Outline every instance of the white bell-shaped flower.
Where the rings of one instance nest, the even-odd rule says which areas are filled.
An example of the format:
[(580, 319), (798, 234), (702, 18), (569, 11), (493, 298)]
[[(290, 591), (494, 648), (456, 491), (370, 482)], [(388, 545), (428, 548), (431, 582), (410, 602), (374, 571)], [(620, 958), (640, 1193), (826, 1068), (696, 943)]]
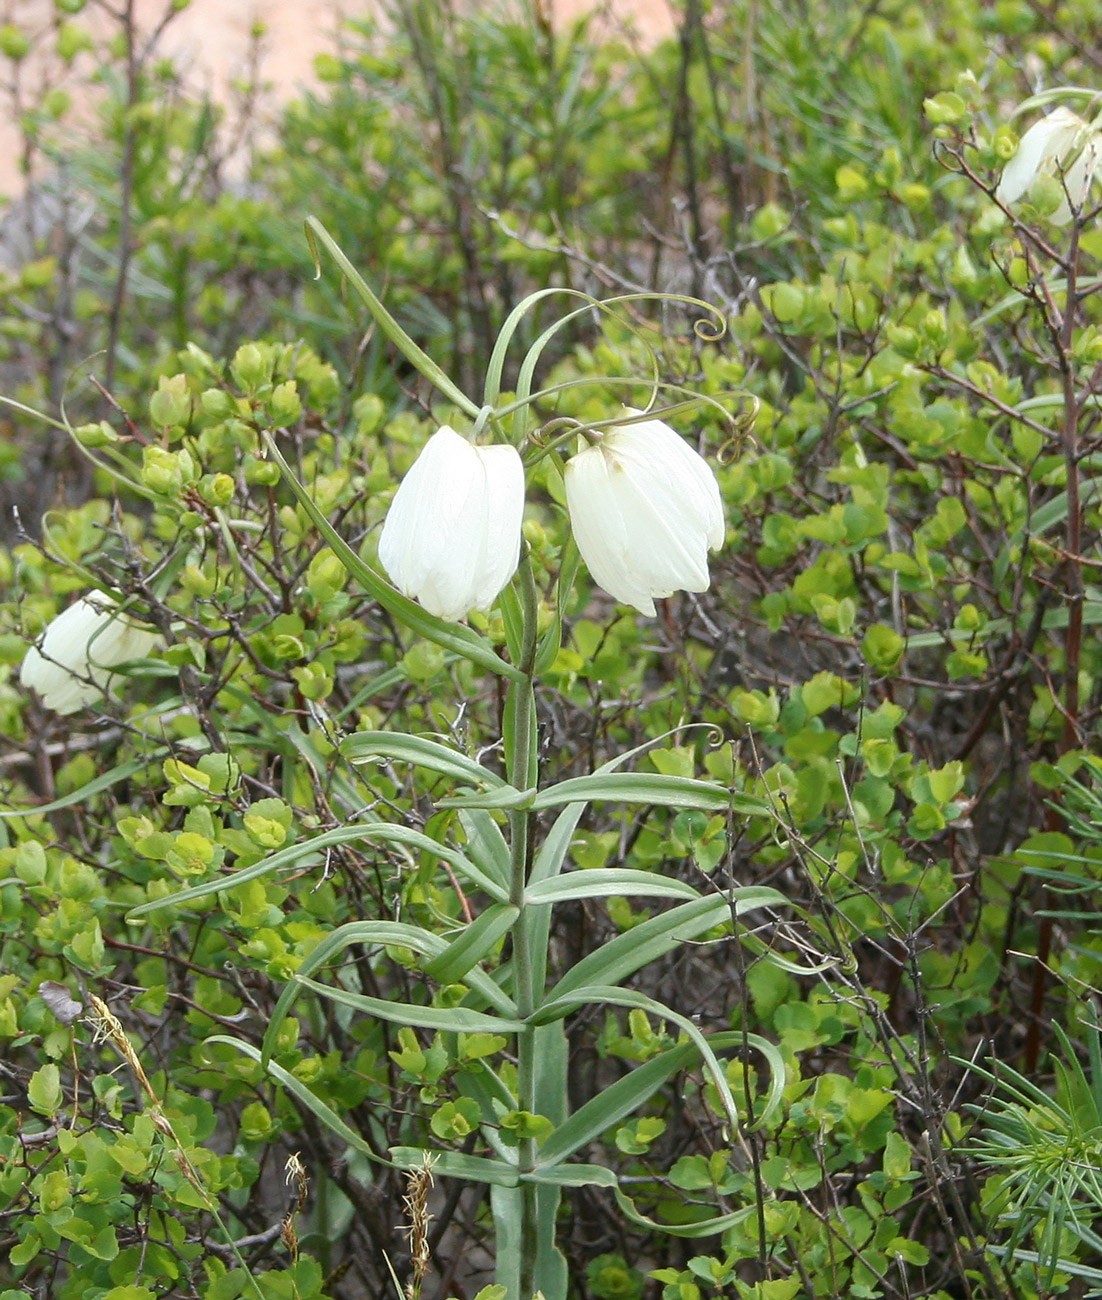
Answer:
[(996, 191), (996, 199), (1005, 204), (1011, 204), (1026, 196), (1041, 177), (1055, 178), (1066, 192), (1050, 219), (1060, 226), (1071, 220), (1073, 206), (1078, 209), (1084, 204), (1102, 154), (1102, 134), (1066, 107), (1058, 107), (1027, 129), (1022, 136), (1016, 153), (1006, 165)]
[(726, 530), (718, 481), (707, 462), (663, 421), (649, 420), (615, 428), (568, 461), (564, 474), (568, 511), (577, 546), (594, 580), (619, 601), (653, 617), (655, 613), (654, 598), (666, 597), (678, 590), (700, 592), (709, 588), (708, 552), (722, 545)]
[(96, 592), (78, 600), (50, 623), (37, 643), (29, 649), (22, 663), (20, 678), (22, 686), (36, 690), (46, 707), (61, 715), (74, 713), (112, 690), (119, 678), (112, 669), (123, 663), (148, 656), (161, 640), (156, 630), (130, 620), (107, 595)]
[(487, 610), (515, 572), (519, 560), (524, 499), (524, 472), (520, 455), (512, 444), (477, 446), (445, 425), (434, 433), (399, 486), (384, 522), (378, 549), (380, 563), (402, 593), (417, 600), (430, 613), (449, 620), (459, 620), (472, 609)]

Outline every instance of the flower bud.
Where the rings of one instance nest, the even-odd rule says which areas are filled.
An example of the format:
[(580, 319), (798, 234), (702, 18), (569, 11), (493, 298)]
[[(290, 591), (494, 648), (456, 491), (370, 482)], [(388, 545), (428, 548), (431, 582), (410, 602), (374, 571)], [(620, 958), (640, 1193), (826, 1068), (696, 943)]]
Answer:
[(105, 421), (87, 424), (76, 427), (73, 432), (76, 439), (83, 446), (90, 449), (94, 449), (119, 442), (119, 436), (112, 426)]
[(157, 446), (145, 446), (143, 450), (143, 463), (141, 473), (141, 481), (148, 487), (161, 495), (172, 496), (178, 494), (183, 485), (183, 475), (177, 455)]
[(342, 589), (347, 578), (347, 572), (341, 561), (327, 548), (317, 554), (310, 563), (307, 572), (307, 587), (313, 599), (321, 603), (329, 600)]
[(246, 457), (244, 464), (246, 481), (252, 485), (264, 487), (274, 487), (280, 481), (280, 471), (278, 466), (274, 463), (254, 457)]
[(209, 573), (197, 564), (190, 564), (185, 566), (180, 575), (180, 583), (183, 589), (193, 595), (200, 598), (207, 598), (214, 594), (217, 587), (217, 578), (215, 574)]
[(353, 402), (352, 411), (357, 433), (364, 436), (374, 433), (382, 423), (386, 409), (383, 401), (376, 393), (364, 393)]
[(285, 660), (306, 658), (306, 649), (304, 643), (299, 637), (288, 633), (282, 633), (275, 636), (272, 642), (272, 650), (277, 658)]
[(231, 371), (236, 382), (247, 391), (254, 390), (269, 380), (271, 368), (259, 346), (254, 343), (246, 343), (239, 347), (231, 363)]
[(162, 376), (158, 382), (158, 389), (150, 398), (150, 415), (152, 423), (156, 428), (161, 429), (184, 426), (189, 422), (191, 411), (191, 396), (186, 376), (179, 374), (169, 378)]
[(276, 386), (273, 390), (268, 403), (270, 416), (273, 423), (280, 426), (292, 425), (301, 416), (302, 404), (298, 395), (296, 381), (288, 380)]
[(18, 62), (26, 56), (30, 49), (30, 39), (19, 27), (9, 23), (0, 28), (0, 52), (13, 61)]
[(204, 476), (200, 481), (198, 491), (203, 501), (209, 505), (218, 507), (227, 505), (233, 498), (236, 486), (233, 477), (223, 472)]
[(929, 344), (938, 349), (942, 349), (948, 345), (949, 339), (948, 325), (944, 313), (939, 309), (934, 308), (928, 311), (923, 318), (920, 325), (921, 333)]
[(334, 686), (333, 678), (319, 662), (293, 668), (291, 674), (304, 698), (313, 701), (320, 701), (330, 694)]

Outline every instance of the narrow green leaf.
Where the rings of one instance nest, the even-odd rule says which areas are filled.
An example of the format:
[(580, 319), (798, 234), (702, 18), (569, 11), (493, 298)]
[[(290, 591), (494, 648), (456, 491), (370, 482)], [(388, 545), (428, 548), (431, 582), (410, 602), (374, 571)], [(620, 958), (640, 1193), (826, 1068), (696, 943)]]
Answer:
[[(1016, 1262), (1038, 1265), (1042, 1264), (1051, 1265), (1051, 1257), (1035, 1251), (988, 1243), (986, 1249), (999, 1258), (1011, 1257)], [(1102, 1269), (1097, 1268), (1066, 1257), (1061, 1256), (1057, 1259), (1055, 1267), (1061, 1272), (1093, 1282), (1097, 1284), (1102, 1283)]]
[(574, 1187), (593, 1186), (618, 1187), (618, 1179), (613, 1171), (599, 1166), (576, 1164), (546, 1166), (541, 1163), (531, 1171), (521, 1175), (521, 1181), (529, 1181), (561, 1187)]
[(509, 785), (503, 785), (485, 793), (463, 794), (437, 799), (436, 806), (440, 808), (446, 808), (507, 811), (534, 808), (536, 791), (532, 789), (520, 791)]
[(398, 1169), (410, 1169), (422, 1167), (427, 1157), (431, 1158), (434, 1174), (505, 1187), (516, 1187), (520, 1181), (517, 1168), (499, 1160), (448, 1151), (443, 1152), (414, 1147), (395, 1146), (390, 1149), (391, 1160)]
[(317, 1097), (297, 1078), (274, 1061), (262, 1061), (260, 1052), (254, 1045), (226, 1035), (213, 1035), (204, 1041), (228, 1045), (261, 1064), (272, 1078), (300, 1101), (330, 1130), (355, 1150), (375, 1163), (386, 1165), (391, 1163), (380, 1156), (322, 1100)]
[(632, 1222), (650, 1230), (685, 1239), (697, 1239), (716, 1235), (751, 1218), (757, 1211), (754, 1202), (734, 1211), (690, 1224), (674, 1225), (660, 1222), (640, 1213), (631, 1199), (617, 1185), (612, 1190), (622, 1213)]
[[(990, 308), (972, 321), (971, 328), (978, 332), (999, 315), (1011, 308), (1023, 306), (1028, 301), (1019, 290), (1014, 289), (1002, 297)], [(1053, 295), (1059, 295), (1066, 291), (1067, 283), (1065, 278), (1047, 276), (1042, 278), (1046, 291)], [(1085, 294), (1102, 286), (1102, 277), (1087, 277), (1077, 280), (1077, 291)], [(1021, 109), (1020, 104), (1015, 110), (1015, 116)]]
[(550, 1119), (556, 1127), (566, 1122), (570, 1105), (566, 1085), (569, 1075), (569, 1046), (563, 1023), (559, 1022), (537, 1027), (532, 1031), (532, 1055), (536, 1076), (532, 1101), (532, 1109)]
[(351, 734), (340, 743), (340, 754), (355, 764), (362, 764), (378, 758), (394, 759), (428, 769), (480, 788), (505, 786), (505, 782), (497, 775), (456, 749), (438, 742), (407, 734), (387, 731), (368, 731)]
[[(1019, 401), (1015, 408), (1018, 412), (1030, 412), (1036, 410), (1049, 410), (1062, 408), (1066, 402), (1063, 393), (1049, 393), (1036, 395)], [(1080, 409), (1084, 408), (1098, 410), (1101, 406), (1099, 395), (1089, 393), (1085, 394), (1079, 393), (1077, 397), (1077, 404)], [(1052, 437), (1054, 444), (1057, 436), (1053, 434)]]
[(320, 277), (320, 263), (316, 246), (319, 241), (328, 251), (357, 294), (368, 308), (380, 330), (419, 372), (453, 403), (473, 418), (478, 417), (479, 409), (428, 354), (399, 326), (319, 219), (311, 215), (305, 221), (306, 235), (315, 259), (316, 274)]
[(468, 880), (481, 888), (497, 901), (505, 901), (508, 896), (507, 889), (482, 871), (463, 854), (454, 848), (411, 828), (383, 822), (383, 829), (374, 826), (367, 838), (400, 843), (422, 851), (447, 863)]
[(569, 1291), (569, 1272), (564, 1253), (557, 1247), (561, 1189), (550, 1185), (536, 1186), (537, 1251), (535, 1275), (539, 1280), (542, 1293), (548, 1298), (568, 1296)]
[[(391, 921), (361, 921), (347, 923), (326, 935), (303, 960), (296, 973), (301, 976), (309, 976), (331, 962), (352, 945), (404, 947), (430, 959), (439, 956), (446, 948), (446, 940), (419, 927)], [(272, 1013), (262, 1044), (263, 1059), (267, 1060), (274, 1048), (280, 1025), (303, 990), (303, 983), (292, 980), (283, 989)], [(515, 1014), (515, 1005), (505, 992), (482, 971), (471, 969), (465, 982), (471, 989), (508, 1019)]]
[(1097, 1018), (1097, 1009), (1089, 1003), (1087, 1014), (1080, 1019), (1085, 1024), (1088, 1036), (1088, 1056), (1090, 1068), (1090, 1087), (1097, 1115), (1102, 1117), (1102, 1034)]
[(500, 882), (504, 888), (509, 888), (511, 860), (509, 847), (501, 829), (487, 811), (478, 809), (461, 810), (458, 815), (467, 839), (467, 851), (469, 856), (489, 875)]
[[(530, 885), (555, 876), (561, 869), (578, 823), (586, 808), (584, 801), (566, 806), (556, 818), (534, 860), (529, 876)], [(550, 907), (531, 910), (526, 918), (529, 925), (529, 947), (532, 954), (534, 987), (542, 989), (547, 985), (547, 959), (552, 911)]]
[(794, 961), (777, 952), (758, 936), (750, 934), (742, 934), (739, 939), (751, 953), (781, 970), (797, 976), (810, 976), (819, 974), (838, 965), (840, 958), (828, 957), (822, 962), (811, 965), (805, 965)]
[[(539, 1154), (539, 1169), (548, 1168), (571, 1156), (586, 1144), (595, 1140), (625, 1117), (636, 1112), (658, 1089), (678, 1072), (699, 1058), (693, 1043), (686, 1043), (666, 1051), (635, 1068), (585, 1103), (558, 1127), (541, 1147)], [(732, 1035), (721, 1035), (725, 1039)]]
[(541, 638), (537, 650), (533, 673), (538, 678), (548, 669), (558, 656), (562, 642), (562, 627), (564, 610), (568, 606), (580, 560), (580, 556), (572, 533), (568, 533), (566, 542), (561, 555), (556, 599), (551, 622)]
[(498, 903), (488, 908), (462, 930), (458, 937), (450, 942), (444, 951), (426, 965), (424, 972), (441, 984), (457, 983), (463, 980), (468, 973), (499, 941), (509, 931), (519, 914), (519, 907), (506, 903)]
[(731, 802), (731, 791), (715, 783), (695, 779), (647, 773), (594, 773), (587, 776), (572, 778), (538, 792), (530, 805), (537, 810), (584, 800), (588, 802), (600, 800), (622, 803), (648, 804), (707, 810), (725, 810)]
[[(568, 802), (555, 821), (534, 861), (528, 883), (533, 884), (558, 874), (566, 857), (577, 825), (584, 811), (588, 796), (582, 795), (577, 802)], [(591, 777), (602, 777), (617, 770), (625, 764), (673, 736), (692, 728), (682, 727), (655, 737), (614, 757), (595, 770)], [(735, 794), (733, 798), (736, 811), (745, 811), (737, 805), (741, 796)], [(770, 811), (768, 805), (761, 805), (766, 814)]]
[(567, 805), (558, 815), (535, 857), (529, 879), (530, 886), (554, 877), (560, 872), (573, 839), (574, 833), (586, 807), (584, 800)]
[(690, 899), (700, 898), (699, 892), (686, 882), (665, 878), (655, 873), (623, 868), (602, 868), (592, 871), (577, 871), (538, 882), (524, 892), (528, 904), (552, 904), (564, 901), (593, 897), (624, 896), (645, 896)]
[(510, 658), (514, 662), (520, 662), (522, 657), (522, 646), (524, 631), (524, 618), (516, 584), (511, 582), (502, 592), (498, 598), (498, 609), (502, 619), (506, 645)]
[[(305, 977), (332, 961), (353, 944), (368, 946), (388, 945), (409, 948), (414, 952), (436, 956), (444, 947), (444, 941), (419, 927), (390, 921), (349, 922), (328, 933), (303, 960), (296, 973)], [(302, 982), (290, 981), (284, 987), (270, 1017), (262, 1043), (262, 1063), (266, 1066), (275, 1045), (282, 1022), (303, 990)]]
[(168, 755), (168, 748), (161, 747), (151, 751), (146, 757), (128, 761), (95, 778), (75, 791), (49, 803), (22, 808), (0, 811), (0, 819), (36, 816), (61, 810), (84, 802), (100, 792), (126, 779)]
[[(483, 1059), (482, 1067), (477, 1073), (468, 1070), (457, 1072), (456, 1083), (461, 1096), (471, 1097), (479, 1106), (484, 1117), (498, 1114), (518, 1109), (518, 1100)], [(504, 1142), (497, 1127), (487, 1123), (482, 1129), (483, 1136), (498, 1158), (509, 1164), (515, 1163), (517, 1148)]]
[(525, 1251), (524, 1224), (526, 1213), (526, 1200), (531, 1198), (528, 1189), (520, 1189), (519, 1183), (510, 1186), (490, 1185), (490, 1209), (494, 1225), (494, 1282), (501, 1290), (505, 1300), (511, 1300), (524, 1294), (521, 1281), (521, 1262)]
[(269, 857), (229, 875), (220, 876), (174, 893), (168, 896), (139, 905), (128, 912), (127, 919), (132, 921), (167, 907), (176, 906), (223, 890), (230, 889), (284, 868), (300, 866), (303, 859), (320, 853), (327, 848), (349, 842), (365, 836), (365, 828), (362, 824), (358, 826), (341, 827), (287, 847)]
[[(338, 801), (350, 815), (362, 812), (365, 800), (363, 787), (350, 777), (342, 764), (337, 764), (320, 754), (310, 735), (296, 723), (292, 723), (279, 733), (281, 739), (285, 739), (293, 755), (288, 752), (288, 759), (296, 755), (306, 762), (315, 780), (319, 783), (324, 777), (330, 802)], [(241, 736), (237, 743), (252, 746), (256, 744), (256, 736)]]
[(693, 1021), (652, 998), (635, 990), (624, 990), (608, 985), (593, 985), (576, 988), (569, 996), (547, 999), (528, 1020), (530, 1024), (538, 1026), (560, 1018), (579, 1006), (585, 1004), (610, 1005), (642, 1010), (665, 1019), (679, 1026), (690, 1039), (700, 1054), (718, 1092), (732, 1128), (737, 1130), (741, 1124), (737, 1108), (723, 1069), (711, 1048), (706, 1037)]
[(390, 1022), (447, 1032), (475, 1032), (509, 1033), (522, 1031), (526, 1026), (521, 1021), (493, 1016), (464, 1007), (442, 1007), (420, 1006), (359, 994), (334, 985), (329, 985), (295, 974), (294, 979), (303, 986), (337, 1003)]
[[(1012, 630), (1012, 621), (1007, 618), (992, 619), (974, 633), (970, 639), (975, 645), (982, 645), (993, 638), (1005, 635)], [(944, 630), (914, 634), (906, 638), (907, 650), (946, 647), (946, 635)], [(1068, 626), (1068, 607), (1064, 607), (1046, 610), (1040, 623), (1044, 631), (1064, 631)], [(1102, 602), (1088, 597), (1082, 607), (1082, 621), (1085, 627), (1102, 625)]]
[[(1020, 546), (1024, 542), (1027, 532), (1030, 537), (1039, 537), (1066, 520), (1069, 508), (1068, 492), (1064, 491), (1031, 512), (1028, 522), (1028, 528), (1024, 527), (1017, 530), (1008, 541), (1007, 550)], [(1080, 508), (1085, 507), (1102, 493), (1102, 482), (1095, 478), (1085, 479), (1080, 488)], [(1079, 463), (1086, 468), (1086, 461), (1095, 461), (1094, 469), (1102, 468), (1097, 457), (1088, 457)]]
[(690, 1239), (713, 1236), (744, 1221), (757, 1212), (753, 1203), (730, 1213), (694, 1223), (677, 1225), (661, 1223), (640, 1213), (631, 1199), (620, 1188), (616, 1174), (609, 1168), (596, 1165), (573, 1164), (553, 1166), (549, 1168), (539, 1167), (521, 1176), (521, 1181), (576, 1187), (585, 1186), (599, 1187), (612, 1191), (624, 1216), (632, 1222), (653, 1232)]
[(231, 875), (219, 876), (162, 898), (142, 904), (128, 912), (128, 920), (134, 920), (153, 912), (238, 886), (284, 868), (300, 865), (302, 860), (334, 846), (359, 840), (378, 840), (400, 843), (429, 853), (448, 863), (499, 902), (507, 899), (507, 891), (456, 850), (410, 828), (393, 823), (378, 821), (351, 824), (297, 843)]
[(756, 908), (787, 906), (787, 900), (778, 891), (762, 886), (753, 886), (733, 891), (732, 895), (710, 895), (679, 905), (617, 936), (579, 961), (559, 982), (549, 996), (556, 999), (566, 996), (574, 989), (589, 984), (615, 984), (687, 940), (691, 940), (731, 917)]

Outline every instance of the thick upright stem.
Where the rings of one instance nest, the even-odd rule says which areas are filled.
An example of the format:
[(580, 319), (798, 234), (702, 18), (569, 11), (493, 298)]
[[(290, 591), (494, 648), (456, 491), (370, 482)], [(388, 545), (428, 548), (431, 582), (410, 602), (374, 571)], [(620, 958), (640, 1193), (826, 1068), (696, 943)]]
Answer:
[[(531, 813), (527, 810), (513, 810), (509, 815), (511, 849), (510, 902), (521, 911), (513, 930), (514, 995), (519, 1017), (523, 1019), (531, 1014), (535, 1007), (534, 970), (526, 920), (525, 896), (530, 860)], [(531, 678), (522, 683), (513, 683), (509, 687), (512, 699), (511, 720), (513, 732), (509, 769), (509, 780), (518, 789), (527, 788), (531, 759), (530, 735), (534, 701)]]
[[(534, 752), (533, 747), (534, 702), (533, 673), (537, 642), (538, 599), (529, 558), (525, 554), (518, 574), (524, 627), (519, 665), (526, 680), (510, 684), (509, 726), (506, 741), (509, 781), (519, 790), (533, 785)], [(531, 861), (532, 813), (527, 809), (509, 812), (511, 851), (510, 901), (520, 910), (513, 931), (514, 996), (519, 1019), (526, 1019), (534, 1012), (541, 994), (536, 982), (542, 979), (543, 963), (538, 960), (532, 944), (532, 916), (524, 901)], [(538, 1216), (536, 1184), (527, 1183), (522, 1186), (520, 1300), (530, 1300), (538, 1288), (535, 1273), (538, 1254)], [(535, 1113), (538, 1080), (534, 1029), (529, 1028), (518, 1035), (518, 1101), (520, 1110)], [(538, 1151), (534, 1139), (522, 1139), (519, 1154), (519, 1166), (522, 1171), (533, 1169)]]

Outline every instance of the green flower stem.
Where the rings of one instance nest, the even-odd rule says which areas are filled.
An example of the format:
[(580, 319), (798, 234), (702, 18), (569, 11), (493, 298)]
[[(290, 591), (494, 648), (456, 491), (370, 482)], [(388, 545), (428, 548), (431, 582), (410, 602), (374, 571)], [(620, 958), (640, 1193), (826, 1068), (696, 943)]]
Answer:
[[(535, 784), (534, 714), (534, 675), (537, 646), (538, 598), (530, 558), (525, 552), (518, 571), (518, 595), (523, 623), (519, 664), (525, 679), (509, 683), (510, 702), (505, 729), (508, 780), (522, 790)], [(531, 1017), (541, 999), (546, 960), (534, 950), (534, 927), (538, 923), (537, 910), (526, 906), (526, 891), (531, 864), (532, 810), (520, 809), (509, 812), (511, 856), (510, 901), (520, 911), (513, 928), (514, 998), (519, 1019)], [(521, 1186), (520, 1271), (520, 1300), (530, 1300), (538, 1288), (535, 1274), (539, 1248), (539, 1222), (536, 1184), (527, 1182)], [(535, 1028), (528, 1026), (518, 1036), (518, 1101), (520, 1110), (536, 1113), (539, 1082)], [(537, 1145), (533, 1138), (522, 1138), (519, 1151), (519, 1164), (522, 1172), (536, 1167)]]

